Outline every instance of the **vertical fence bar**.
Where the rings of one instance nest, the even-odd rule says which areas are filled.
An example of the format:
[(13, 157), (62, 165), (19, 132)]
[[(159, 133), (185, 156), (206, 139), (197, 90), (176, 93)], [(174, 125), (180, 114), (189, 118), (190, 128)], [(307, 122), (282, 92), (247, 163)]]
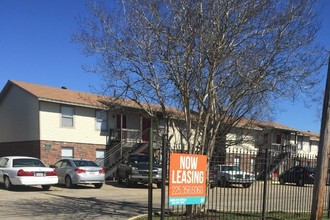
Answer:
[[(308, 155), (288, 154), (283, 154), (286, 152), (277, 152), (264, 147), (258, 152), (239, 151), (230, 149), (227, 149), (226, 154), (212, 158), (211, 167), (217, 164), (235, 165), (239, 161), (241, 169), (246, 172), (256, 172), (257, 180), (248, 188), (243, 188), (241, 184), (219, 185), (215, 182), (213, 188), (209, 188), (207, 205), (208, 209), (208, 215), (205, 219), (235, 219), (235, 214), (246, 214), (246, 218), (256, 219), (254, 218), (266, 219), (270, 217), (275, 217), (279, 219), (294, 218), (304, 219), (310, 215), (311, 199), (313, 185), (306, 182), (304, 187), (297, 185), (297, 181), (283, 181), (281, 185), (279, 181), (281, 174), (298, 165), (315, 167), (315, 158)], [(277, 175), (269, 176), (275, 169), (277, 170)], [(251, 167), (253, 163), (256, 163), (255, 170)], [(329, 188), (327, 191), (326, 197), (330, 196)], [(199, 216), (194, 219), (204, 219)]]
[(268, 155), (269, 151), (267, 146), (265, 150), (266, 151), (265, 158), (264, 176), (263, 179), (264, 183), (263, 192), (263, 200), (262, 215), (262, 219), (265, 220), (266, 218), (266, 209), (267, 205), (266, 207), (267, 201), (267, 185), (268, 171), (267, 173), (268, 169)]
[(153, 202), (153, 129), (151, 128), (150, 127), (149, 145), (149, 175), (148, 192), (148, 220), (152, 220)]
[(166, 176), (167, 172), (166, 167), (167, 167), (166, 165), (167, 157), (166, 159), (167, 152), (166, 154), (167, 148), (166, 135), (163, 134), (162, 137), (162, 157), (161, 161), (162, 165), (162, 179), (161, 196), (161, 220), (164, 220), (165, 216), (165, 198), (166, 180)]

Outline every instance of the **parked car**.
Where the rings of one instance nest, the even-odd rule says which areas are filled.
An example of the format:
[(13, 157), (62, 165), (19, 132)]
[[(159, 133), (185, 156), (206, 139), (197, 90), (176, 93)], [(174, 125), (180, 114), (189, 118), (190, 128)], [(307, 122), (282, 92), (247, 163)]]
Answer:
[(231, 165), (220, 165), (220, 164), (212, 167), (210, 172), (211, 176), (212, 184), (214, 184), (217, 186), (226, 187), (231, 185), (232, 184), (242, 184), (243, 187), (246, 188), (250, 187), (255, 180), (255, 175), (247, 172), (242, 171), (240, 167), (239, 166)]
[[(119, 165), (117, 170), (116, 177), (119, 183), (122, 183), (122, 180), (126, 180), (125, 181), (127, 187), (131, 186), (132, 183), (142, 183), (144, 184), (149, 182), (149, 155), (143, 154), (132, 154), (128, 156), (128, 160), (123, 162)], [(162, 184), (162, 169), (160, 165), (154, 159), (152, 175), (153, 173), (153, 182), (156, 183), (158, 188), (161, 188)]]
[(306, 166), (295, 166), (280, 174), (279, 179), (280, 184), (290, 183), (294, 183), (298, 186), (303, 186), (306, 184), (314, 184), (315, 178), (315, 168)]
[(56, 162), (53, 166), (56, 170), (57, 175), (59, 184), (65, 184), (69, 189), (78, 184), (93, 184), (97, 188), (101, 188), (105, 180), (105, 170), (97, 165), (95, 162), (89, 160), (83, 159), (63, 159)]
[(9, 190), (15, 188), (13, 187), (19, 185), (32, 186), (37, 185), (41, 185), (44, 190), (49, 190), (51, 186), (58, 183), (58, 178), (56, 174), (56, 170), (52, 168), (47, 167), (40, 159), (32, 157), (16, 156), (9, 156), (5, 157), (0, 157), (0, 182), (4, 183), (5, 189)]

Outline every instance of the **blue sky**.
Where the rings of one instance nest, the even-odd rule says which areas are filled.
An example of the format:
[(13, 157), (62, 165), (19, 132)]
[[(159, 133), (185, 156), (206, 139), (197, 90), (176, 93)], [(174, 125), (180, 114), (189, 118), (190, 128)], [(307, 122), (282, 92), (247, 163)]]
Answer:
[[(80, 53), (78, 45), (71, 42), (71, 36), (76, 28), (76, 22), (75, 17), (86, 14), (85, 0), (0, 0), (0, 91), (9, 79), (10, 79), (58, 87), (65, 86), (73, 90), (92, 92), (91, 87), (98, 87), (101, 83), (101, 79), (99, 75), (85, 72), (82, 68), (82, 65), (92, 61)], [(286, 102), (277, 107), (282, 110), (276, 115), (275, 122), (300, 130), (316, 132), (320, 132), (320, 116), (317, 111), (321, 106), (314, 105), (310, 108), (305, 107), (301, 102), (292, 103)], [(321, 16), (322, 28), (319, 34), (319, 41), (330, 51), (330, 1), (326, 0), (320, 1), (325, 7)], [(327, 66), (322, 71), (326, 76)], [(325, 87), (324, 83), (319, 86)]]

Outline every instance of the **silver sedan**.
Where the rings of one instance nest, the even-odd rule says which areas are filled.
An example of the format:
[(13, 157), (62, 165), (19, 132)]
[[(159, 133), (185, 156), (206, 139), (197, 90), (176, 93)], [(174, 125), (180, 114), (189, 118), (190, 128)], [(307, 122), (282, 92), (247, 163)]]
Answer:
[(100, 167), (94, 162), (89, 160), (81, 159), (63, 159), (54, 164), (53, 166), (56, 170), (57, 175), (59, 179), (58, 182), (60, 184), (65, 184), (67, 188), (71, 188), (78, 184), (93, 184), (97, 188), (101, 188), (105, 180), (105, 173), (104, 169)]

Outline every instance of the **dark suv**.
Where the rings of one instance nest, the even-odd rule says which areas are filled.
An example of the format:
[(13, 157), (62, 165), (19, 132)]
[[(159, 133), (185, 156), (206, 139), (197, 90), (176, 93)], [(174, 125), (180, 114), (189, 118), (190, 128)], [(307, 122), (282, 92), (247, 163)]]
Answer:
[(304, 184), (314, 184), (315, 172), (315, 168), (311, 167), (303, 166), (295, 166), (284, 172), (279, 176), (279, 180), (280, 184), (290, 183), (294, 183), (298, 186), (304, 186)]
[[(119, 165), (117, 170), (116, 177), (119, 183), (121, 183), (124, 179), (127, 186), (131, 186), (132, 183), (144, 183), (144, 184), (149, 182), (149, 155), (143, 154), (133, 154), (128, 156), (128, 160), (123, 162)], [(161, 188), (162, 184), (162, 170), (160, 165), (154, 160), (153, 168), (152, 172), (153, 178), (153, 182), (156, 183), (158, 188)]]

